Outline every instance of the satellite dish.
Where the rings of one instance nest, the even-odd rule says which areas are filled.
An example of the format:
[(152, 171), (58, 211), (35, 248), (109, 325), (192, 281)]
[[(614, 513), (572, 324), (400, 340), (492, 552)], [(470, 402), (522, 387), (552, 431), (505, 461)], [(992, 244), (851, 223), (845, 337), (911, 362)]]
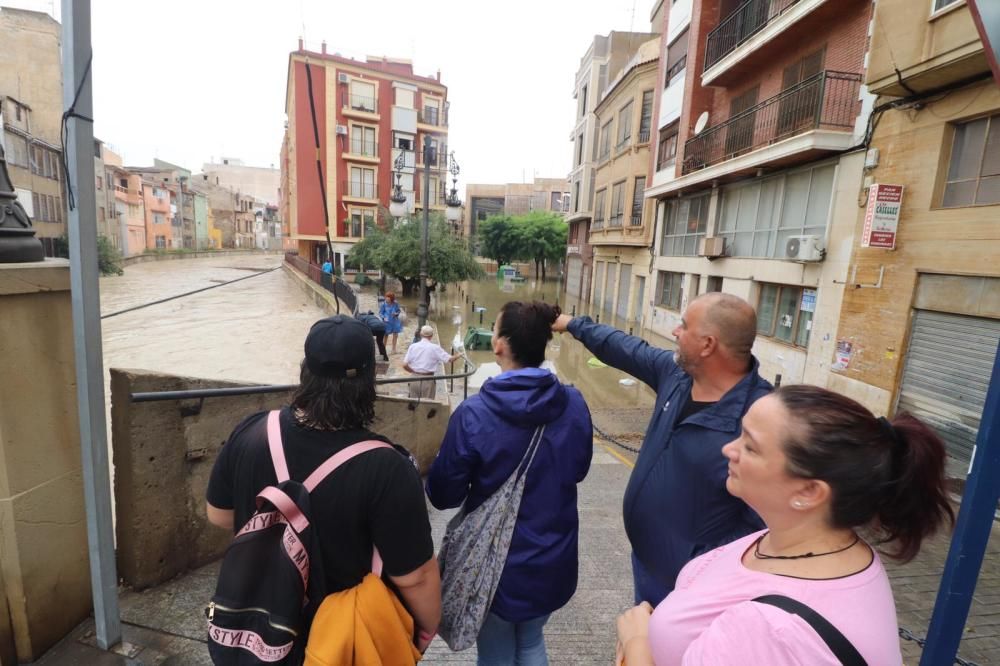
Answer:
[(695, 124), (694, 129), (694, 134), (696, 135), (701, 133), (705, 128), (708, 122), (709, 117), (709, 113), (705, 110), (698, 118)]

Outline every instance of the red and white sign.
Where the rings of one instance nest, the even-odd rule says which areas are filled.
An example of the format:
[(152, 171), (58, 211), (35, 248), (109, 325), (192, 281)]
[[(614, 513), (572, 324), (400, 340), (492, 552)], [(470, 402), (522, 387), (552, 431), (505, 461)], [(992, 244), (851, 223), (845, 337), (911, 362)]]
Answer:
[(890, 249), (894, 249), (904, 186), (898, 185), (875, 184), (870, 187), (861, 243), (861, 247), (870, 247)]

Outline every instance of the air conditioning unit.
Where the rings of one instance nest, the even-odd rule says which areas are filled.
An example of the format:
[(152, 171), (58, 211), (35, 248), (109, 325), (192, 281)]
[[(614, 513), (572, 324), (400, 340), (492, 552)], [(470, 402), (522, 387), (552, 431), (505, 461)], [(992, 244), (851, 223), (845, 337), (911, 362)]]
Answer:
[(347, 74), (345, 73), (338, 73), (338, 83), (342, 84), (346, 84), (349, 82), (349, 78)]
[(348, 130), (347, 126), (343, 125), (337, 125), (336, 128), (336, 134), (339, 135), (347, 136), (348, 134)]
[(699, 247), (699, 256), (714, 258), (724, 256), (725, 244), (725, 237), (705, 237), (700, 240)]
[(804, 262), (809, 262), (820, 261), (824, 259), (826, 251), (822, 246), (822, 239), (814, 235), (805, 235), (801, 236), (790, 236), (786, 242), (785, 251), (785, 258), (789, 260)]

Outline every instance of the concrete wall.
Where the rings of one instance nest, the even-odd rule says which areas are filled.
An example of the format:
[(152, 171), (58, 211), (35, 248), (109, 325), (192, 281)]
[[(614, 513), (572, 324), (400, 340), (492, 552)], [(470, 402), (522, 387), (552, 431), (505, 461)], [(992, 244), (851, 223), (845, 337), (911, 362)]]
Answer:
[(238, 255), (278, 255), (283, 253), (279, 251), (245, 250), (222, 250), (220, 251), (213, 251), (142, 254), (125, 258), (121, 261), (124, 266), (155, 261), (175, 260)]
[(0, 264), (0, 376), (4, 379), (0, 400), (0, 579), (0, 663), (25, 662), (38, 658), (91, 612), (91, 597), (77, 405), (68, 261), (60, 259), (31, 264)]
[[(131, 403), (130, 393), (233, 386), (237, 384), (129, 370), (111, 369), (113, 460), (115, 468), (115, 491), (118, 568), (122, 580), (138, 589), (159, 584), (183, 572), (220, 557), (232, 535), (209, 524), (205, 517), (205, 494), (211, 470), (220, 449), (239, 419), (258, 411), (277, 408), (289, 401), (290, 394), (249, 395), (205, 400), (197, 414), (198, 400)], [(376, 405), (376, 420), (371, 429), (407, 448), (416, 457), (424, 473), (433, 460), (444, 436), (450, 411), (446, 404), (380, 396)]]

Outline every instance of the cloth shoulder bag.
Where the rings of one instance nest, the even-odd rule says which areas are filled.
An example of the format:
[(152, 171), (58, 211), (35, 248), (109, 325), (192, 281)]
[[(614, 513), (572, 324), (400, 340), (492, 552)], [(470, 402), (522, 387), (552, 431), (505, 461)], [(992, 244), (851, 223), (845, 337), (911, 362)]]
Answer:
[(442, 618), (437, 632), (453, 651), (465, 650), (474, 644), (488, 613), (505, 565), (524, 490), (526, 475), (541, 442), (545, 429), (544, 425), (537, 428), (519, 465), (501, 487), (472, 512), (467, 513), (464, 508), (449, 521), (438, 556), (442, 582)]

